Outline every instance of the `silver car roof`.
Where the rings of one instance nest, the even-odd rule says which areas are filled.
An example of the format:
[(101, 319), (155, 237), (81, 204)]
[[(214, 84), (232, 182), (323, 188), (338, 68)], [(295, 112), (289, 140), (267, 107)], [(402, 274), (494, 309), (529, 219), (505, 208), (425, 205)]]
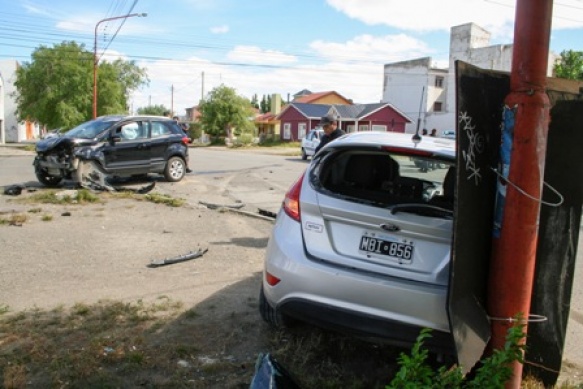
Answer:
[(392, 147), (400, 149), (405, 154), (415, 155), (421, 152), (426, 152), (435, 156), (443, 157), (447, 159), (455, 159), (456, 153), (456, 147), (455, 140), (443, 138), (439, 138), (427, 136), (423, 136), (421, 141), (416, 145), (412, 139), (413, 134), (409, 134), (386, 132), (360, 132), (356, 133), (351, 133), (344, 136), (327, 145), (327, 146), (336, 148), (367, 147)]

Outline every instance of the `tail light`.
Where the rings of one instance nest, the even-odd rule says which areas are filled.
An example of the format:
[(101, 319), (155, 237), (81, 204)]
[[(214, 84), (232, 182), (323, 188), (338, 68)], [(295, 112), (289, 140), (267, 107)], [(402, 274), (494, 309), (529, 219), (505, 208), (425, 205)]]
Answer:
[(283, 209), (288, 216), (297, 221), (300, 222), (301, 219), (300, 214), (300, 197), (305, 171), (294, 184), (290, 188), (286, 194), (283, 203)]
[(183, 138), (182, 136), (181, 142), (187, 147), (190, 142), (190, 138), (186, 136), (184, 136)]

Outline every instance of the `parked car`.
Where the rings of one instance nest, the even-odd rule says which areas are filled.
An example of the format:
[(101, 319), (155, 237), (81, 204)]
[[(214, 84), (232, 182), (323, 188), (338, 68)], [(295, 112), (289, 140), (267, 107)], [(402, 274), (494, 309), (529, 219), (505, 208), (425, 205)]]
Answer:
[(301, 156), (303, 160), (306, 160), (309, 156), (313, 156), (316, 148), (319, 144), (322, 136), (324, 135), (324, 131), (321, 129), (313, 129), (302, 139), (301, 144)]
[[(453, 347), (446, 306), (452, 239), (455, 178), (455, 142), (446, 139), (425, 137), (415, 146), (409, 134), (367, 132), (351, 134), (327, 145), (321, 150), (298, 181), (287, 192), (270, 237), (266, 252), (260, 296), (260, 313), (265, 321), (277, 327), (285, 326), (299, 320), (327, 328), (402, 345), (412, 345), (421, 328), (428, 327), (434, 330), (427, 345), (435, 350), (452, 353)], [(444, 165), (444, 169), (425, 170), (416, 167), (415, 160)]]
[(36, 146), (37, 155), (34, 161), (35, 172), (38, 180), (44, 185), (55, 186), (67, 178), (81, 182), (82, 165), (93, 163), (103, 174), (120, 177), (157, 173), (163, 174), (168, 181), (179, 181), (184, 177), (188, 162), (188, 138), (177, 124), (169, 118), (152, 116), (104, 116), (81, 124), (60, 136), (39, 141)]
[(443, 139), (444, 138), (451, 139), (456, 139), (456, 134), (455, 130), (444, 130), (442, 134)]

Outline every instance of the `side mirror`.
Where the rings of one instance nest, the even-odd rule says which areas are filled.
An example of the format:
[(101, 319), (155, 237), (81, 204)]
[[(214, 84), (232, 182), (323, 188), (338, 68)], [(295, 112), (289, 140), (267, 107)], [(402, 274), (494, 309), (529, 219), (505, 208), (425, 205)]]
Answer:
[(112, 145), (116, 143), (117, 142), (121, 141), (121, 136), (113, 131), (109, 133), (109, 141)]

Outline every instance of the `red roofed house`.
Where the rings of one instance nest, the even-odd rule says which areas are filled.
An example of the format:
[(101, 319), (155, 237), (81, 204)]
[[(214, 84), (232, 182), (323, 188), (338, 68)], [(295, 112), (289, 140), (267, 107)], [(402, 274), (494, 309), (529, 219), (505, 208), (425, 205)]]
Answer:
[(281, 125), (281, 141), (297, 141), (303, 138), (309, 130), (318, 126), (321, 118), (326, 115), (331, 114), (338, 118), (339, 127), (348, 133), (362, 131), (405, 132), (405, 125), (413, 121), (389, 103), (359, 104), (348, 105), (344, 104), (318, 104), (298, 103), (294, 101), (287, 105), (277, 117)]

